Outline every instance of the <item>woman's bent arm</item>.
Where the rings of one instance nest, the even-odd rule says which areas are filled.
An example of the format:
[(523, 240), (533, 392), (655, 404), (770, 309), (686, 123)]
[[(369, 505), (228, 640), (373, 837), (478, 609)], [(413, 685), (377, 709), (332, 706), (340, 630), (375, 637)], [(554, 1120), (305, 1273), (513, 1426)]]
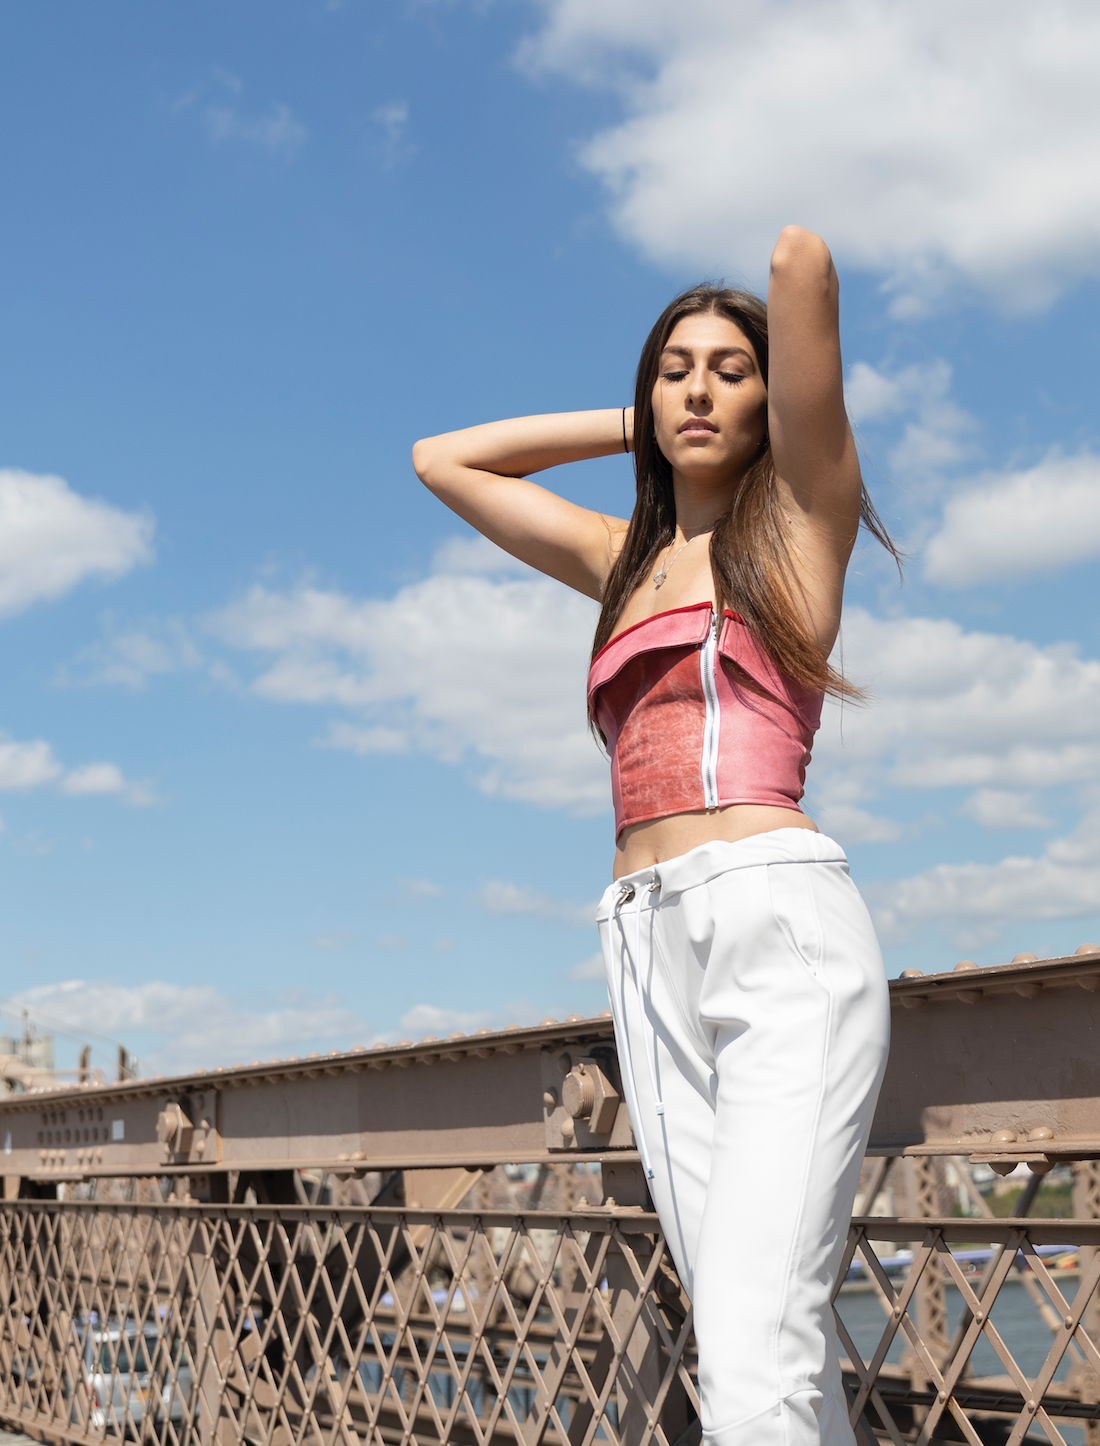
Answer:
[(803, 517), (842, 550), (845, 563), (858, 528), (860, 497), (859, 463), (844, 404), (839, 325), (839, 284), (827, 245), (813, 233), (791, 226), (783, 230), (772, 256), (768, 303), (769, 339), (769, 431), (775, 468)]
[(858, 532), (862, 486), (858, 457), (845, 409), (839, 330), (839, 284), (828, 248), (819, 236), (796, 227), (786, 227), (773, 252), (768, 300), (769, 342), (768, 412), (772, 456), (791, 525), (792, 556), (801, 580), (801, 600), (807, 624), (823, 653), (830, 653), (839, 627), (846, 567)]
[[(418, 476), (437, 497), (484, 535), (517, 558), (589, 596), (599, 599), (624, 521), (576, 505), (525, 479), (527, 475), (560, 464), (614, 454), (623, 449), (624, 412), (617, 409), (544, 415), (494, 422), (418, 441), (413, 450), (413, 464)], [(626, 436), (632, 437), (632, 408), (625, 412)]]

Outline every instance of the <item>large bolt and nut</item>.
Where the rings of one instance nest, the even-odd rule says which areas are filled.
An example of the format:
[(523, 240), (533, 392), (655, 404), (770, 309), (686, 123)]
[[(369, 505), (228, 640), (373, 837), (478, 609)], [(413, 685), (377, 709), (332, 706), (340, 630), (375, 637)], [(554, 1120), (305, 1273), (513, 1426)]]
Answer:
[(575, 1119), (591, 1117), (596, 1100), (596, 1086), (594, 1078), (583, 1062), (576, 1065), (564, 1079), (562, 1087), (562, 1103), (568, 1114)]

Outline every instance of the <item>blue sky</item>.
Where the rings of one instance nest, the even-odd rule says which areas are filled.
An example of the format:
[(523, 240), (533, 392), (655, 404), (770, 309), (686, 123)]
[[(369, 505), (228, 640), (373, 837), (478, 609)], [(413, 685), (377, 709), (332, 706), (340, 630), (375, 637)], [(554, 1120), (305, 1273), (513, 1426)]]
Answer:
[[(1100, 213), (1094, 87), (1100, 24), (1089, 5), (930, 4), (721, 0), (544, 0), (540, 3), (209, 3), (81, 7), (13, 0), (0, 15), (7, 74), (0, 100), (5, 224), (0, 233), (0, 656), (0, 878), (5, 1000), (132, 1046), (150, 1073), (603, 1009), (590, 907), (608, 877), (611, 846), (605, 767), (584, 732), (582, 685), (592, 607), (483, 546), (417, 484), (407, 458), (415, 437), (493, 417), (628, 402), (639, 343), (669, 295), (704, 274), (762, 285), (771, 239), (790, 220), (822, 231), (841, 269), (849, 395), (877, 505), (911, 555), (903, 585), (870, 547), (853, 566), (843, 638), (845, 667), (875, 701), (826, 721), (811, 771), (813, 815), (844, 844), (881, 929), (890, 972), (1065, 952), (1100, 933), (1100, 467), (1096, 419)], [(630, 468), (614, 457), (554, 477), (568, 496), (620, 514), (630, 509)]]

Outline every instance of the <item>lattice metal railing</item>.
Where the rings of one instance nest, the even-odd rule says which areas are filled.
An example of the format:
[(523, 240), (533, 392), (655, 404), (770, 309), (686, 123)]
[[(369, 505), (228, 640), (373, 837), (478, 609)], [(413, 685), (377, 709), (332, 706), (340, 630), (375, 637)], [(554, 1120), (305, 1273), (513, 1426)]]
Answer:
[(0, 1348), (0, 1416), (83, 1442), (124, 1434), (173, 1446), (196, 1441), (289, 1443), (546, 1441), (673, 1442), (688, 1428), (698, 1406), (690, 1368), (691, 1322), (653, 1216), (630, 1210), (563, 1214), (300, 1207), (98, 1205), (94, 1203), (21, 1202), (4, 1206), (0, 1284), (4, 1307)]
[[(88, 1443), (126, 1436), (158, 1446), (351, 1446), (355, 1443), (612, 1443), (699, 1442), (691, 1317), (654, 1216), (638, 1210), (579, 1206), (569, 1211), (429, 1210), (387, 1208), (8, 1201), (0, 1209), (0, 1419), (49, 1438)], [(1066, 1446), (1095, 1430), (1100, 1355), (1087, 1329), (1100, 1280), (1100, 1223), (1085, 1221), (863, 1218), (853, 1222), (835, 1301), (853, 1421), (866, 1446), (874, 1437), (921, 1445), (937, 1437), (1018, 1444), (1032, 1428)], [(1001, 1316), (1032, 1312), (1030, 1360)], [(922, 1310), (920, 1294), (934, 1281), (936, 1311)]]
[[(1100, 1279), (1100, 1258), (1090, 1249), (1088, 1263), (1078, 1259), (1100, 1240), (1100, 1225), (1080, 1220), (902, 1219), (864, 1218), (852, 1223), (843, 1268), (842, 1282), (859, 1269), (881, 1312), (881, 1321), (859, 1348), (846, 1319), (843, 1283), (836, 1292), (838, 1334), (850, 1368), (852, 1418), (882, 1437), (919, 1444), (947, 1436), (973, 1443), (993, 1439), (1017, 1446), (1035, 1425), (1057, 1446), (1067, 1440), (1057, 1419), (1080, 1426), (1100, 1421), (1100, 1410), (1081, 1388), (1100, 1365), (1100, 1354), (1084, 1323)], [(1008, 1320), (1020, 1341), (1020, 1313), (1035, 1309), (1026, 1349), (1038, 1358), (1028, 1370), (1003, 1325)], [(937, 1309), (930, 1313), (919, 1308), (920, 1293), (934, 1283)], [(1004, 1373), (979, 1372), (976, 1361), (981, 1353)], [(1025, 1286), (1010, 1305), (1005, 1287)], [(889, 1362), (899, 1346), (904, 1346), (899, 1363)], [(990, 1420), (1009, 1424), (990, 1431)]]

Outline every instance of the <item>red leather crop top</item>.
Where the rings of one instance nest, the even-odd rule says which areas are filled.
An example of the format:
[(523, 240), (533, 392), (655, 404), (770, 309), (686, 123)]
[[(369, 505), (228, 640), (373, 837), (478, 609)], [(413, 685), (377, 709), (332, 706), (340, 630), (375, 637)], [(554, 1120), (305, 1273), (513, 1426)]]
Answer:
[(589, 711), (605, 738), (611, 759), (616, 831), (645, 820), (737, 804), (773, 805), (798, 810), (814, 735), (820, 724), (823, 694), (787, 681), (736, 614), (728, 610), (717, 620), (711, 603), (705, 602), (661, 613), (625, 630), (603, 647), (591, 663), (588, 686)]

